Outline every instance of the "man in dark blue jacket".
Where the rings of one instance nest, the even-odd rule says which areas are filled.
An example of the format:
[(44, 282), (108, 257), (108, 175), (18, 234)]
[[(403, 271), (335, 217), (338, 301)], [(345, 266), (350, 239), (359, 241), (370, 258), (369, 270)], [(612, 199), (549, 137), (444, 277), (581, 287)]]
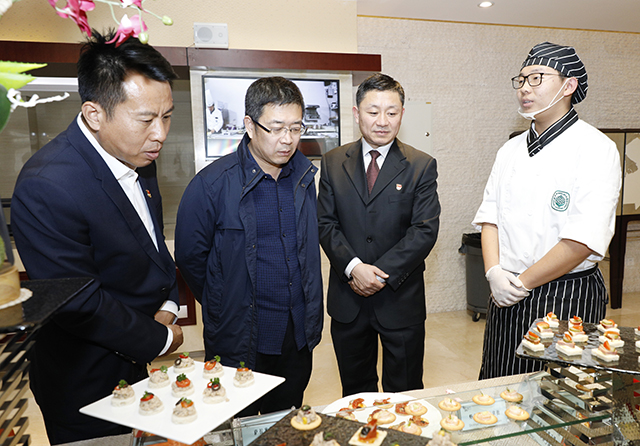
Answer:
[(66, 130), (32, 156), (21, 171), (13, 194), (11, 220), (19, 254), (31, 279), (86, 277), (95, 279), (90, 286), (59, 310), (50, 322), (42, 327), (31, 355), (30, 386), (43, 415), (50, 444), (58, 444), (130, 432), (129, 428), (81, 414), (78, 409), (110, 394), (120, 379), (132, 384), (147, 377), (146, 364), (160, 355), (174, 352), (183, 340), (182, 330), (173, 321), (179, 308), (175, 266), (164, 241), (161, 197), (158, 188), (155, 163), (169, 131), (173, 106), (171, 83), (176, 76), (169, 63), (157, 50), (132, 38), (119, 45), (107, 42), (115, 35), (101, 36), (96, 31), (83, 48), (78, 64), (78, 83), (82, 104), (81, 111)]
[(322, 289), (314, 175), (318, 169), (296, 148), (305, 129), (303, 121), (304, 99), (295, 83), (280, 77), (258, 79), (246, 91), (244, 124), (247, 132), (235, 152), (220, 159), (199, 172), (185, 191), (178, 212), (176, 228), (176, 261), (185, 279), (203, 308), (204, 334), (206, 360), (218, 354), (226, 366), (236, 366), (242, 361), (256, 371), (284, 377), (286, 381), (243, 413), (266, 413), (300, 406), (311, 373), (312, 350), (320, 341), (323, 317)]

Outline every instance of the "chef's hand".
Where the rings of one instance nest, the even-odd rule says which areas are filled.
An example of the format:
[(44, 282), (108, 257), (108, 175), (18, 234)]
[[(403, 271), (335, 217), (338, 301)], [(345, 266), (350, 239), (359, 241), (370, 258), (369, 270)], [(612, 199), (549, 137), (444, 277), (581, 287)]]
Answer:
[(351, 272), (351, 279), (349, 283), (354, 292), (364, 297), (368, 297), (374, 294), (383, 288), (387, 284), (380, 281), (379, 278), (386, 279), (390, 276), (374, 265), (361, 263), (356, 265)]
[(183, 332), (180, 326), (176, 325), (168, 325), (167, 327), (172, 331), (173, 335), (173, 340), (169, 348), (162, 356), (168, 355), (176, 351), (184, 341), (183, 336)]
[(524, 287), (521, 281), (511, 272), (503, 270), (498, 264), (487, 270), (486, 277), (489, 283), (493, 300), (498, 307), (507, 307), (515, 304), (530, 294)]

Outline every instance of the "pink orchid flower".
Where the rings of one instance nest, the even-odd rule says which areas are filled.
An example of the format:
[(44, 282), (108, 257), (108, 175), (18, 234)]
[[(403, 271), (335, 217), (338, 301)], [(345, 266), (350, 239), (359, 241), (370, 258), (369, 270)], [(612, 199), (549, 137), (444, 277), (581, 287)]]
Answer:
[(86, 12), (94, 9), (96, 4), (91, 0), (67, 0), (66, 6), (62, 9), (57, 9), (56, 6), (57, 0), (48, 0), (52, 7), (56, 8), (56, 12), (60, 17), (69, 18), (76, 22), (81, 31), (85, 33), (89, 36), (91, 36), (91, 29), (88, 23)]
[(115, 36), (112, 40), (105, 43), (109, 44), (115, 42), (117, 47), (132, 36), (137, 38), (148, 29), (140, 15), (133, 15), (130, 20), (126, 14), (122, 18)]

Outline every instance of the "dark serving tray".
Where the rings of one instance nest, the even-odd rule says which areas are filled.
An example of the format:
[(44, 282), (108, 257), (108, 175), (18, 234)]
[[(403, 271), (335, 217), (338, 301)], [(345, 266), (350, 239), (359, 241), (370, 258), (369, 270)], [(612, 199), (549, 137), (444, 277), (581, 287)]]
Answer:
[[(287, 446), (309, 446), (312, 442), (315, 435), (319, 432), (332, 433), (335, 440), (342, 446), (347, 446), (349, 441), (356, 431), (365, 424), (362, 423), (317, 413), (317, 415), (322, 418), (322, 423), (315, 429), (307, 431), (298, 430), (292, 427), (291, 420), (297, 413), (296, 409), (279, 421), (253, 442), (250, 444), (253, 446), (277, 446), (284, 443)], [(389, 446), (396, 442), (403, 446), (425, 446), (430, 439), (420, 436), (405, 433), (378, 426), (378, 430), (383, 430), (388, 433), (382, 444), (384, 446)]]
[(0, 333), (10, 333), (37, 329), (49, 319), (56, 310), (73, 298), (94, 281), (90, 278), (70, 278), (66, 279), (47, 279), (23, 281), (21, 286), (32, 291), (33, 295), (25, 302), (0, 310)]
[[(565, 366), (572, 366), (585, 367), (603, 370), (614, 371), (629, 374), (640, 375), (640, 350), (636, 349), (635, 344), (640, 338), (635, 336), (634, 327), (619, 327), (621, 339), (625, 342), (624, 346), (616, 349), (620, 357), (618, 361), (606, 362), (592, 355), (592, 350), (600, 345), (599, 336), (603, 334), (597, 329), (598, 324), (584, 323), (583, 328), (588, 337), (588, 343), (575, 343), (584, 349), (581, 356), (569, 357), (556, 351), (556, 342), (562, 339), (564, 332), (568, 330), (568, 321), (559, 321), (559, 327), (553, 330), (555, 334), (552, 339), (542, 340), (546, 350), (538, 353), (533, 352), (524, 347), (521, 341), (515, 354), (522, 358), (539, 360), (556, 363)], [(535, 331), (535, 324), (543, 319), (537, 319), (528, 330)]]

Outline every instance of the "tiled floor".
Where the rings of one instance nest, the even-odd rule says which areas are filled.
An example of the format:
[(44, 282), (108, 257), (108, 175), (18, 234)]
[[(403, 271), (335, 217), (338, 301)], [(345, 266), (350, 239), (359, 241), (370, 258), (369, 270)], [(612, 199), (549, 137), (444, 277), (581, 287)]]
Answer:
[[(473, 322), (470, 314), (465, 311), (429, 314), (426, 325), (426, 355), (424, 365), (424, 385), (428, 388), (476, 380), (480, 366), (482, 347), (482, 338), (485, 321)], [(329, 321), (327, 317), (322, 341), (314, 352), (314, 367), (310, 383), (305, 394), (305, 402), (314, 406), (327, 404), (342, 397), (338, 373), (329, 332)], [(640, 322), (640, 293), (628, 293), (623, 296), (623, 308), (607, 311), (607, 316), (613, 319), (621, 326), (638, 326)], [(35, 402), (31, 397), (27, 411), (29, 419), (29, 430), (33, 445), (48, 446), (41, 415)]]

